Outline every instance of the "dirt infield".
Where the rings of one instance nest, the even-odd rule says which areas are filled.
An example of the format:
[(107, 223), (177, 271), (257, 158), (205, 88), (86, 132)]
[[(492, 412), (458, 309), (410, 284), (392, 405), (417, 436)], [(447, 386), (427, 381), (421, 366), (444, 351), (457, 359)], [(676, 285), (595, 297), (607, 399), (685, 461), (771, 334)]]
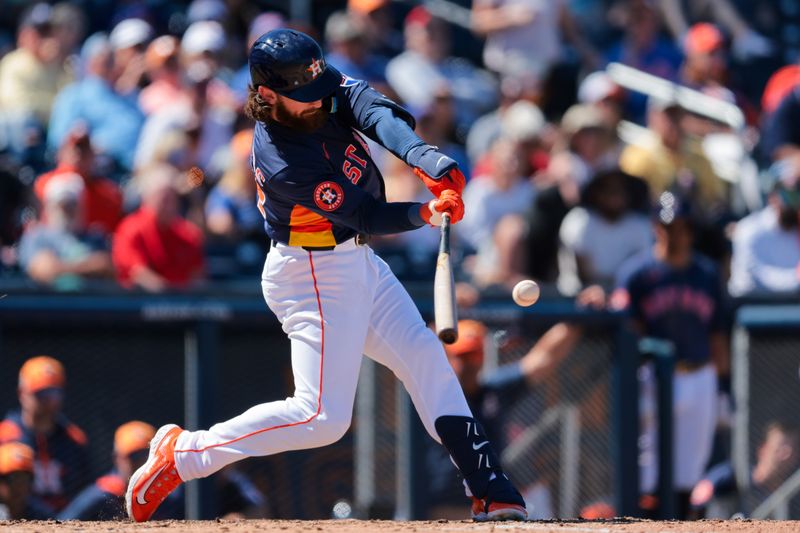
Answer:
[(340, 533), (389, 532), (448, 532), (457, 533), (483, 532), (588, 533), (708, 533), (712, 532), (787, 533), (800, 531), (800, 521), (787, 521), (715, 520), (691, 522), (663, 522), (632, 519), (595, 521), (535, 521), (520, 523), (514, 522), (479, 524), (468, 521), (414, 521), (408, 522), (365, 520), (335, 520), (312, 521), (278, 520), (200, 521), (167, 521), (138, 524), (123, 522), (0, 521), (0, 531), (49, 533), (76, 532), (146, 532), (171, 531), (193, 533), (231, 533), (248, 532), (281, 533), (300, 532), (304, 533), (327, 532)]

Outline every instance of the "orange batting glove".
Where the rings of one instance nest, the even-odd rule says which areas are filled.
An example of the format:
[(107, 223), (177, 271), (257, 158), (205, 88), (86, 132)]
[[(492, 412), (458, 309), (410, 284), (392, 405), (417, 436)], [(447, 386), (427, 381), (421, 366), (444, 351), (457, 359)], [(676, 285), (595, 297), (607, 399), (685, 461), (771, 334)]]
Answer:
[(424, 183), (429, 190), (438, 198), (442, 195), (443, 191), (448, 190), (461, 194), (466, 184), (466, 179), (464, 175), (458, 167), (454, 167), (448, 171), (438, 179), (429, 175), (419, 167), (414, 167), (414, 172)]
[(460, 194), (453, 190), (447, 189), (443, 191), (438, 199), (433, 199), (429, 203), (421, 205), (420, 212), (421, 218), (427, 223), (433, 226), (437, 226), (441, 225), (443, 212), (450, 215), (452, 225), (458, 222), (464, 217), (464, 204)]

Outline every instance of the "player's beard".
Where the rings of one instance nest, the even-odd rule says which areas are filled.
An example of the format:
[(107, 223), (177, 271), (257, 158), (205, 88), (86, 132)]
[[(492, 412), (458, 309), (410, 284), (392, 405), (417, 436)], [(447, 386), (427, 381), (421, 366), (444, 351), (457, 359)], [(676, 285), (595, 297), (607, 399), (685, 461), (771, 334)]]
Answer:
[(295, 115), (290, 112), (279, 99), (273, 107), (273, 119), (277, 122), (292, 129), (305, 133), (313, 133), (322, 127), (326, 122), (328, 118), (328, 111), (322, 107), (303, 111), (300, 115)]

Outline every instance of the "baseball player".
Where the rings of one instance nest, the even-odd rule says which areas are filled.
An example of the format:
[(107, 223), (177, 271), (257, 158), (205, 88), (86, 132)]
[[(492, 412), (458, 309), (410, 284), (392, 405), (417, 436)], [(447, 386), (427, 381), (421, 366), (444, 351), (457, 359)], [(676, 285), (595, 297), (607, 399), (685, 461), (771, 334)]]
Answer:
[[(618, 287), (610, 298), (611, 307), (628, 309), (640, 334), (672, 341), (675, 347), (675, 371), (673, 384), (674, 466), (673, 474), (678, 518), (687, 518), (690, 491), (701, 478), (710, 457), (716, 421), (716, 407), (718, 375), (727, 376), (729, 367), (728, 345), (725, 330), (721, 279), (715, 265), (708, 259), (693, 253), (690, 211), (685, 201), (670, 192), (665, 192), (659, 197), (654, 225), (656, 241), (652, 251), (633, 257), (621, 267)], [(640, 487), (643, 494), (653, 494), (656, 488), (658, 461), (654, 371), (650, 363), (640, 368)]]
[[(326, 445), (340, 439), (349, 428), (362, 353), (389, 367), (406, 387), (430, 436), (445, 446), (464, 478), (476, 520), (526, 519), (524, 501), (500, 468), (499, 459), (479, 423), (473, 417), (457, 379), (435, 334), (428, 329), (407, 293), (388, 267), (366, 244), (371, 234), (389, 234), (441, 223), (442, 213), (449, 213), (454, 224), (464, 216), (461, 195), (465, 180), (454, 161), (414, 135), (414, 119), (402, 108), (361, 81), (352, 79), (326, 64), (320, 46), (305, 33), (280, 28), (264, 34), (254, 44), (248, 56), (252, 82), (245, 111), (256, 121), (252, 160), (258, 188), (258, 202), (272, 246), (266, 259), (262, 277), (263, 295), (291, 341), (295, 394), (285, 400), (257, 405), (239, 416), (202, 431), (185, 431), (175, 425), (162, 426), (152, 440), (148, 460), (131, 478), (126, 496), (128, 513), (134, 521), (147, 521), (166, 496), (184, 481), (209, 476), (228, 464), (249, 457)], [(386, 202), (383, 181), (362, 135), (372, 138), (411, 166), (436, 197), (428, 203)]]

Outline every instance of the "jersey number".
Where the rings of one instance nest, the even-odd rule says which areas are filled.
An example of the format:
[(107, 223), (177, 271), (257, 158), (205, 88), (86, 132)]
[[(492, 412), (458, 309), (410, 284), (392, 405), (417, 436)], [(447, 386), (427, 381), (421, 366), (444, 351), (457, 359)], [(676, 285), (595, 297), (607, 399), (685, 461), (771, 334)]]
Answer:
[[(358, 183), (362, 176), (362, 169), (366, 169), (367, 161), (356, 154), (356, 147), (351, 143), (347, 148), (345, 152), (346, 159), (343, 164), (342, 169), (345, 175), (351, 183), (356, 184)], [(354, 161), (357, 166), (356, 167), (353, 163)], [(359, 165), (362, 168), (358, 168)]]
[(257, 206), (263, 218), (266, 219), (266, 214), (264, 205), (266, 200), (265, 194), (263, 190), (263, 186), (265, 185), (265, 179), (262, 172), (257, 166), (254, 173), (257, 184), (257, 198), (258, 196)]

